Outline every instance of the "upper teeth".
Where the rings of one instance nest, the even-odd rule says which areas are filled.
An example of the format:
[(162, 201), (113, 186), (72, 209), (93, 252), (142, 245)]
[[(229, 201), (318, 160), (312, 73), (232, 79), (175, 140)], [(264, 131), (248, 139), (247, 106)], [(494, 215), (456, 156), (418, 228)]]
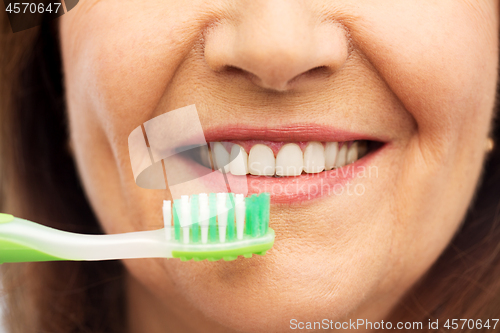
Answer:
[(303, 168), (304, 160), (302, 151), (298, 145), (294, 143), (288, 143), (283, 146), (278, 153), (276, 159), (276, 175), (281, 176), (294, 176), (302, 174)]
[(218, 168), (224, 167), (224, 172), (226, 173), (230, 172), (229, 161), (230, 163), (230, 157), (228, 152), (227, 151), (220, 142), (215, 142), (212, 146), (214, 159), (215, 159), (214, 163), (218, 166)]
[(288, 143), (283, 145), (275, 156), (273, 150), (269, 147), (263, 144), (257, 144), (253, 145), (248, 154), (243, 147), (237, 144), (233, 144), (229, 152), (220, 142), (211, 143), (213, 157), (216, 168), (223, 170), (234, 175), (245, 175), (249, 173), (253, 175), (264, 176), (299, 176), (302, 172), (309, 173), (318, 173), (323, 171), (341, 167), (353, 163), (366, 152), (366, 142), (353, 142), (350, 144), (346, 142), (340, 144), (336, 142), (328, 142), (324, 143), (312, 141), (307, 143), (303, 151), (297, 143)]
[(230, 160), (231, 160), (230, 165), (230, 172), (234, 175), (244, 175), (248, 174), (248, 155), (244, 149), (239, 145), (235, 144), (231, 149)]
[(304, 152), (304, 171), (307, 173), (317, 173), (322, 172), (325, 168), (325, 153), (323, 145), (319, 142), (309, 142)]
[(270, 148), (265, 145), (261, 144), (255, 144), (250, 151), (248, 159), (248, 170), (250, 174), (255, 175), (260, 175), (271, 176), (275, 174), (276, 166), (276, 160), (273, 152)]

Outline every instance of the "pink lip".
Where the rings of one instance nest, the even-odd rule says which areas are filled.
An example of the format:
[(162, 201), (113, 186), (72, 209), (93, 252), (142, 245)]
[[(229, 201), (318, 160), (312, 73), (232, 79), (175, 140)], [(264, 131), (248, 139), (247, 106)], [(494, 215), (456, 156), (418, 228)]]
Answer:
[(379, 149), (375, 153), (367, 155), (354, 163), (350, 164), (338, 169), (335, 169), (315, 174), (304, 174), (294, 177), (284, 177), (280, 178), (259, 176), (247, 175), (247, 179), (249, 194), (267, 192), (271, 194), (271, 203), (289, 204), (298, 203), (330, 195), (340, 195), (347, 193), (350, 195), (356, 194), (360, 195), (363, 190), (357, 188), (353, 182), (356, 177), (361, 174), (368, 174), (367, 166)]
[[(355, 194), (356, 188), (353, 182), (361, 173), (367, 173), (368, 166), (376, 155), (389, 145), (385, 144), (382, 147), (357, 161), (344, 167), (315, 174), (304, 174), (294, 177), (272, 177), (248, 175), (244, 176), (234, 176), (229, 173), (226, 177), (241, 181), (246, 177), (248, 188), (248, 194), (267, 192), (271, 193), (271, 203), (294, 204), (330, 195), (341, 195), (349, 190)], [(368, 140), (388, 143), (388, 138), (375, 137), (365, 134), (350, 132), (332, 128), (333, 127), (311, 124), (305, 125), (291, 125), (269, 128), (265, 127), (233, 126), (225, 126), (207, 129), (204, 132), (207, 143), (219, 141), (233, 142), (250, 140), (293, 142), (307, 141), (340, 142), (359, 140)]]
[(338, 142), (361, 140), (368, 140), (385, 142), (389, 141), (388, 138), (375, 137), (367, 134), (357, 133), (334, 128), (325, 125), (309, 124), (298, 124), (294, 125), (285, 125), (277, 127), (255, 127), (244, 125), (228, 125), (204, 129), (205, 138), (207, 142), (223, 141), (250, 140), (278, 141), (291, 142), (309, 141)]

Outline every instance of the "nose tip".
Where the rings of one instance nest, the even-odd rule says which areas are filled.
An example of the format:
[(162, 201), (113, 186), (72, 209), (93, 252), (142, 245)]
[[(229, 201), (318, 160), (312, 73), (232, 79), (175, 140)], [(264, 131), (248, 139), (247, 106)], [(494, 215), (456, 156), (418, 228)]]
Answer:
[(238, 73), (247, 78), (256, 85), (266, 89), (278, 91), (285, 91), (304, 82), (314, 81), (321, 74), (331, 74), (338, 70), (345, 62), (348, 56), (348, 40), (344, 29), (338, 23), (316, 21), (309, 15), (304, 15), (304, 11), (293, 9), (287, 10), (281, 7), (279, 11), (265, 10), (252, 11), (247, 9), (236, 22), (227, 21), (213, 28), (205, 37), (205, 48), (204, 52), (205, 60), (212, 70), (219, 73), (229, 72)]

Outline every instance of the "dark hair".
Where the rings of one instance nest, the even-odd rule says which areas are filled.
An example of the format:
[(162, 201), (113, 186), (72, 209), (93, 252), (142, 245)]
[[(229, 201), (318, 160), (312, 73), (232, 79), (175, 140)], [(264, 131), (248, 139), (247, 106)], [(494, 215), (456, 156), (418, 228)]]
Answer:
[[(4, 17), (0, 17), (2, 32), (0, 43), (0, 79), (2, 99), (0, 113), (3, 193), (3, 206), (19, 216), (61, 229), (78, 232), (97, 233), (101, 230), (82, 189), (69, 149), (60, 54), (56, 28), (46, 21), (41, 27), (12, 35)], [(500, 148), (491, 152), (485, 165), (475, 198), (462, 225), (453, 240), (428, 272), (407, 294), (388, 319), (392, 321), (422, 321), (425, 332), (428, 319), (440, 319), (441, 323), (453, 318), (489, 319), (500, 317)], [(119, 261), (103, 262), (53, 262), (3, 265), (3, 280), (8, 306), (6, 321), (12, 332), (123, 332), (125, 323), (124, 268)], [(499, 138), (500, 126), (495, 125), (491, 136)], [(479, 331), (467, 327), (456, 332)]]
[[(1, 65), (2, 94), (10, 94), (10, 102), (1, 108), (1, 138), (3, 162), (1, 179), (6, 181), (4, 188), (4, 206), (17, 216), (67, 231), (90, 233), (102, 233), (81, 186), (72, 157), (68, 148), (68, 130), (66, 122), (64, 94), (60, 54), (57, 35), (57, 28), (54, 23), (44, 22), (41, 27), (13, 34), (7, 24), (3, 22), (0, 48), (5, 52)], [(6, 322), (11, 332), (94, 332), (124, 332), (124, 296), (123, 287), (124, 269), (119, 261), (101, 262), (50, 262), (2, 265), (4, 291), (7, 298)]]

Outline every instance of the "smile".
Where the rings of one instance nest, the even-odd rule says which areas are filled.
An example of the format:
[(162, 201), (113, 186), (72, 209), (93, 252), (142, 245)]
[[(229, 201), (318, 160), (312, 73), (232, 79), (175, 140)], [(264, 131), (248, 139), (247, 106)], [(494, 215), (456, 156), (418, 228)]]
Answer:
[(367, 153), (367, 141), (333, 142), (321, 142), (315, 141), (290, 143), (252, 140), (237, 143), (231, 142), (211, 142), (212, 154), (217, 170), (223, 165), (224, 172), (239, 176), (250, 174), (256, 176), (270, 176), (277, 177), (298, 176), (302, 174), (315, 174), (352, 164)]
[(246, 177), (249, 193), (270, 192), (272, 203), (290, 203), (301, 202), (328, 195), (344, 193), (350, 181), (362, 174), (366, 175), (366, 169), (382, 147), (386, 146), (384, 140), (354, 133), (341, 132), (330, 128), (314, 126), (293, 126), (284, 128), (273, 129), (229, 127), (205, 131), (205, 137), (209, 143), (210, 153), (196, 159), (199, 163), (209, 168), (223, 172), (229, 180)]

